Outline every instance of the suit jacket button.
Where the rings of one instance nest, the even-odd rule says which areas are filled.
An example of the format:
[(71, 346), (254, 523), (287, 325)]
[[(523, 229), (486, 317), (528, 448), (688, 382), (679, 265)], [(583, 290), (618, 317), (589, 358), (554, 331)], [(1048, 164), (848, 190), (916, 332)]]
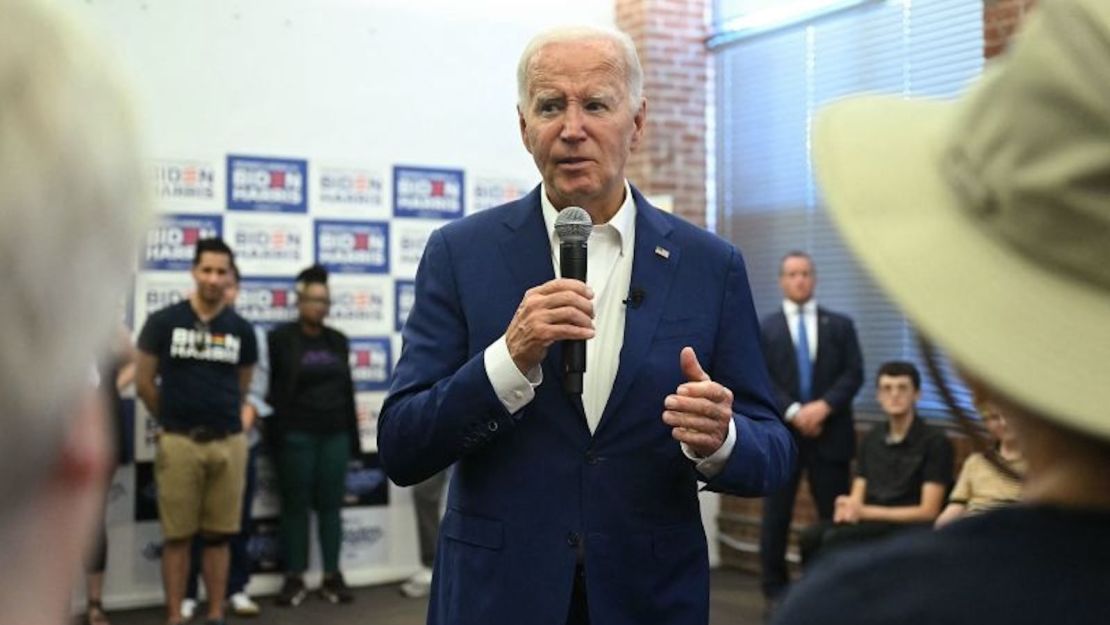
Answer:
[(576, 548), (580, 542), (580, 538), (578, 534), (574, 532), (568, 532), (566, 539), (569, 547)]
[(496, 420), (492, 420), (488, 422), (487, 427), (490, 432), (496, 432), (499, 428), (499, 424)]
[(592, 451), (587, 451), (585, 455), (585, 459), (588, 465), (596, 465), (599, 460), (598, 456)]

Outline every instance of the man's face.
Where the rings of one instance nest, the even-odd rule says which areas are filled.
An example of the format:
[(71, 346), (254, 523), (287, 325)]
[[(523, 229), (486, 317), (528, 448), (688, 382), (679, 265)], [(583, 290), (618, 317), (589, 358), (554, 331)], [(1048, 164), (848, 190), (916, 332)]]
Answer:
[(780, 272), (780, 287), (785, 298), (797, 304), (803, 304), (809, 301), (812, 297), (816, 281), (811, 262), (807, 258), (799, 256), (791, 256), (784, 259)]
[(877, 384), (877, 399), (884, 413), (891, 417), (900, 417), (912, 414), (914, 406), (920, 397), (920, 391), (914, 388), (913, 381), (910, 376), (896, 376), (880, 375)]
[(198, 262), (192, 267), (192, 274), (195, 281), (199, 298), (209, 305), (220, 305), (224, 300), (227, 289), (232, 280), (230, 258), (227, 254), (216, 252), (202, 252)]
[(521, 134), (525, 147), (532, 155), (545, 183), (549, 198), (557, 209), (572, 205), (584, 207), (593, 214), (617, 209), (623, 196), (624, 167), (629, 155), (641, 140), (647, 107), (640, 101), (635, 112), (631, 110), (623, 66), (616, 44), (605, 40), (594, 40), (547, 44), (531, 60), (526, 108), (518, 111)]

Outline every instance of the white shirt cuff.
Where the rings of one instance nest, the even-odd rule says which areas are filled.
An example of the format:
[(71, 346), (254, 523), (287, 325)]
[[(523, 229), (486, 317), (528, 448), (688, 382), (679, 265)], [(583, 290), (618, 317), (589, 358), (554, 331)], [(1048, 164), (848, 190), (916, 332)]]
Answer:
[(686, 443), (680, 443), (684, 455), (691, 460), (697, 462), (696, 467), (699, 473), (710, 480), (721, 472), (728, 460), (735, 445), (737, 436), (736, 431), (735, 421), (730, 418), (727, 437), (720, 447), (711, 455), (705, 458), (699, 458)]
[(483, 357), (486, 373), (495, 392), (501, 402), (510, 414), (515, 414), (534, 399), (535, 393), (534, 388), (543, 382), (542, 368), (538, 365), (528, 372), (527, 377), (521, 373), (510, 356), (504, 334), (484, 351)]
[(784, 420), (788, 423), (794, 419), (801, 408), (801, 404), (798, 402), (794, 402), (785, 410), (784, 415)]

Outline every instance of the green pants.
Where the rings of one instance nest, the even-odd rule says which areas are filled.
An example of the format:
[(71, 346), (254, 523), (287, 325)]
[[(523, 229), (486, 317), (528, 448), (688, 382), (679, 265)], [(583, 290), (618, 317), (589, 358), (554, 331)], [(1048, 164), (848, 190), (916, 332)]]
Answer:
[(341, 506), (345, 490), (345, 480), (350, 451), (350, 442), (348, 433), (318, 434), (299, 432), (286, 432), (279, 458), (281, 486), (281, 537), (288, 573), (301, 574), (308, 568), (309, 510), (314, 509), (317, 515), (319, 537), (325, 573), (338, 572), (341, 537)]

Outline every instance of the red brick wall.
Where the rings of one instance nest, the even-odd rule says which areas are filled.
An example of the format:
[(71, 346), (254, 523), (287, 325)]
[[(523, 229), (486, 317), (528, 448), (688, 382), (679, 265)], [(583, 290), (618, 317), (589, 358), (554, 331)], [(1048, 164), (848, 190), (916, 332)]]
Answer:
[(704, 42), (708, 32), (705, 17), (707, 0), (616, 0), (616, 26), (631, 36), (636, 44), (645, 73), (644, 94), (648, 102), (647, 125), (644, 144), (631, 157), (626, 170), (630, 181), (647, 194), (673, 196), (674, 212), (692, 222), (704, 226), (706, 211), (706, 116), (708, 92), (708, 53)]
[(985, 0), (984, 5), (984, 58), (990, 58), (1003, 52), (1009, 39), (1017, 30), (1026, 14), (1035, 6), (1037, 0)]

